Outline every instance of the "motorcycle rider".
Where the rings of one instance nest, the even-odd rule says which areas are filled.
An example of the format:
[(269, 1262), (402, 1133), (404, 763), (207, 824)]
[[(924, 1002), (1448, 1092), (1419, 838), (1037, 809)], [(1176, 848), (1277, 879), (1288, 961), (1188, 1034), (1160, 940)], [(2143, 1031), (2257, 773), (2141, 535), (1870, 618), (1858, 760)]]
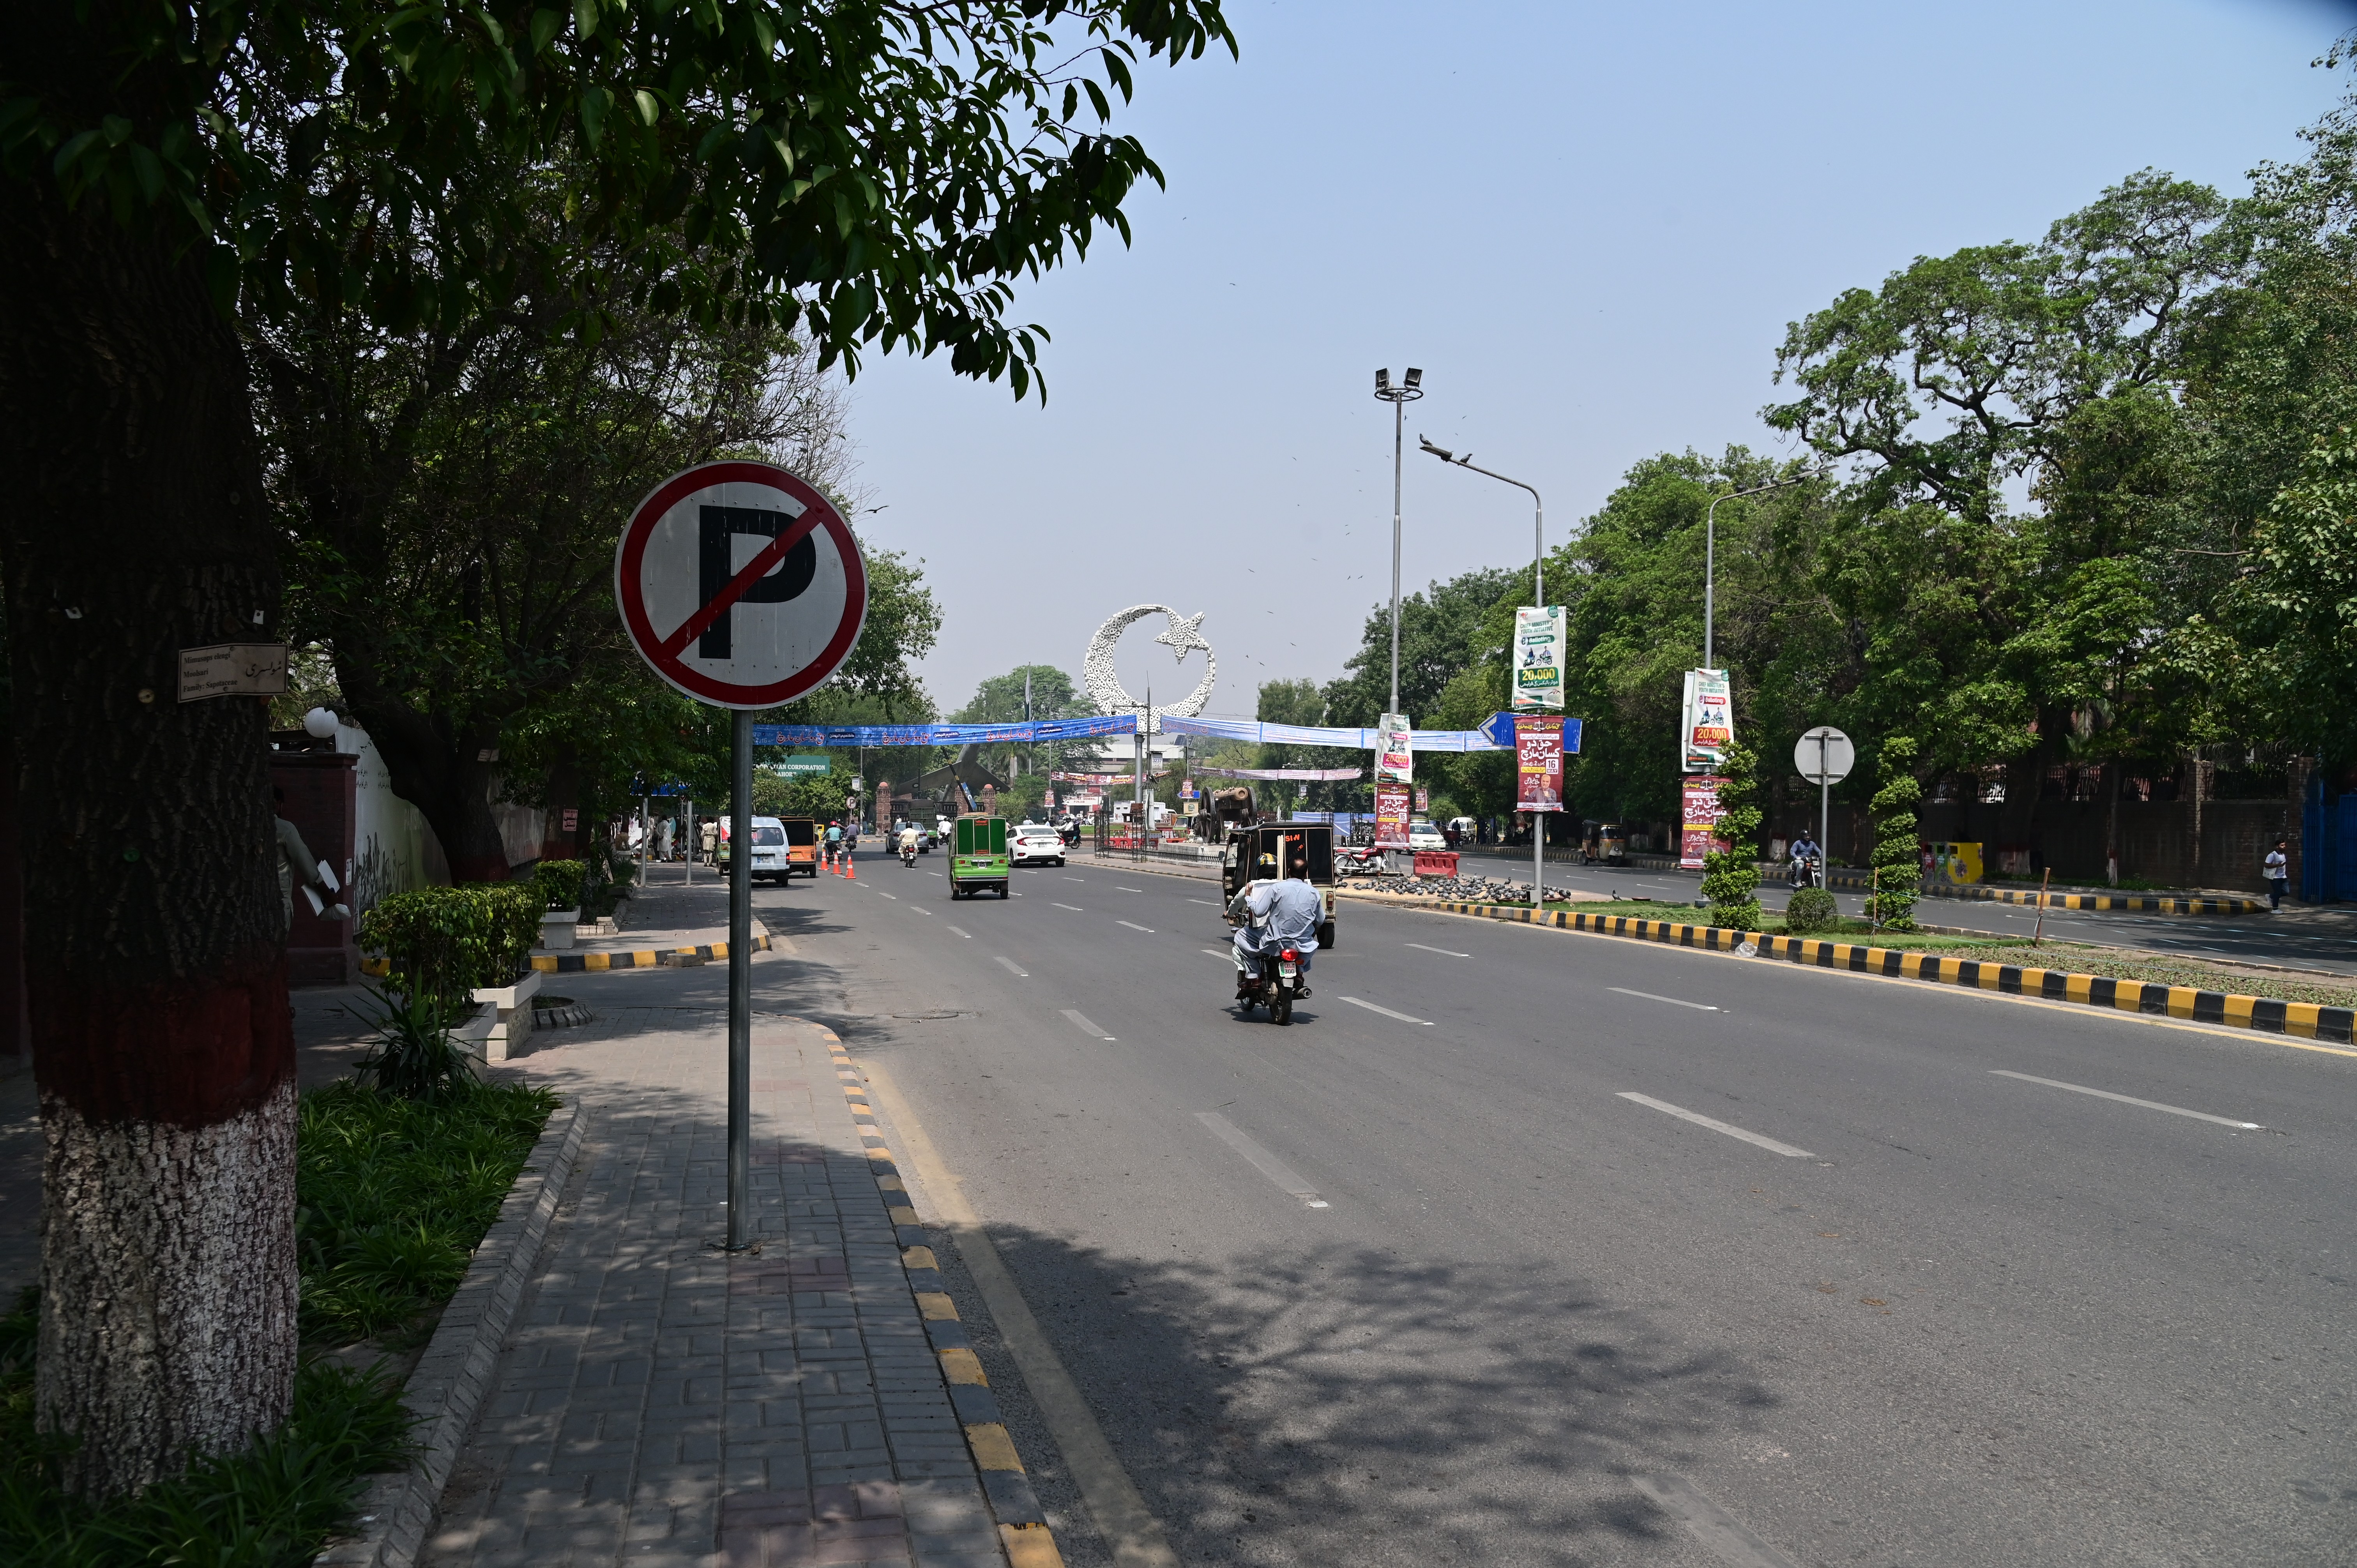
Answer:
[(914, 866), (922, 833), (912, 822), (902, 826), (899, 835), (898, 846), (905, 866)]
[(1801, 836), (1792, 844), (1790, 852), (1792, 883), (1795, 888), (1817, 886), (1817, 869), (1822, 861), (1822, 850), (1804, 826)]
[[(1323, 900), (1308, 879), (1307, 857), (1295, 854), (1287, 863), (1284, 880), (1263, 876), (1246, 885), (1230, 904), (1230, 918), (1239, 922), (1232, 943), (1239, 969), (1237, 997), (1247, 997), (1261, 979), (1260, 959), (1289, 946), (1297, 951), (1299, 971), (1305, 978), (1317, 943), (1316, 932), (1323, 915)], [(1274, 855), (1262, 855), (1262, 869), (1275, 872)], [(1299, 994), (1309, 994), (1305, 984)]]

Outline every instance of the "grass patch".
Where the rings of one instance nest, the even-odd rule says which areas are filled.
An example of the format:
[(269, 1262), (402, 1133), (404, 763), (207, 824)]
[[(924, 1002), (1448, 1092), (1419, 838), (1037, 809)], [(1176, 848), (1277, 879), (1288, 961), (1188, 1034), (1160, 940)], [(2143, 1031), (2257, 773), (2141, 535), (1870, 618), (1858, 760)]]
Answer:
[(201, 1462), (188, 1474), (130, 1498), (93, 1506), (69, 1496), (59, 1483), (59, 1440), (35, 1431), (36, 1293), (27, 1291), (0, 1324), (0, 1563), (11, 1568), (128, 1568), (132, 1565), (203, 1564), (203, 1568), (298, 1568), (350, 1523), (364, 1477), (407, 1465), (414, 1451), (400, 1380), (382, 1361), (361, 1370), (319, 1358), (317, 1351), (372, 1338), (395, 1349), (422, 1338), (463, 1277), (472, 1251), (490, 1225), (558, 1100), (524, 1085), (464, 1083), (434, 1101), (393, 1098), (348, 1079), (302, 1097), (297, 1134), (297, 1223), (304, 1352), (288, 1423), (247, 1451)]
[(340, 1346), (372, 1337), (393, 1346), (425, 1330), (460, 1283), (474, 1248), (490, 1227), (558, 1100), (548, 1091), (515, 1084), (470, 1083), (433, 1102), (385, 1096), (348, 1079), (303, 1097), (297, 1142), (297, 1239), (301, 1270), (301, 1327), (307, 1342)]
[(378, 1367), (362, 1370), (311, 1360), (297, 1370), (293, 1415), (285, 1426), (249, 1451), (202, 1462), (184, 1477), (151, 1487), (138, 1497), (93, 1506), (69, 1496), (59, 1487), (55, 1466), (61, 1444), (35, 1431), (33, 1346), (37, 1321), (37, 1293), (27, 1290), (0, 1326), (0, 1561), (16, 1568), (116, 1568), (135, 1564), (203, 1564), (207, 1568), (296, 1568), (311, 1560), (324, 1541), (350, 1521), (361, 1477), (405, 1465), (413, 1450), (398, 1381)]

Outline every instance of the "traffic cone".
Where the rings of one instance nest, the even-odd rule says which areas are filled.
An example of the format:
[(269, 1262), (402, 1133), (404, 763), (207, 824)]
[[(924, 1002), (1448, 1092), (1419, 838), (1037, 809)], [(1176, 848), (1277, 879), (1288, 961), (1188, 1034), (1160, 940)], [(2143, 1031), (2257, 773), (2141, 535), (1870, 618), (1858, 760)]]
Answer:
[(845, 858), (845, 875), (849, 880), (856, 881), (856, 860), (847, 853)]

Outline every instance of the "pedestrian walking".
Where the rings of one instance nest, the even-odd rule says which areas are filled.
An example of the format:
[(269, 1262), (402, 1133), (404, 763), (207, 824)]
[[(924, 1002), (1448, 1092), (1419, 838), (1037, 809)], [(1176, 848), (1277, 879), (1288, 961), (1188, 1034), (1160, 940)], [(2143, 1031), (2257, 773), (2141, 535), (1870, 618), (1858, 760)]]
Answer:
[(2266, 856), (2263, 863), (2264, 874), (2269, 887), (2271, 909), (2278, 910), (2288, 891), (2288, 869), (2287, 839), (2279, 839)]

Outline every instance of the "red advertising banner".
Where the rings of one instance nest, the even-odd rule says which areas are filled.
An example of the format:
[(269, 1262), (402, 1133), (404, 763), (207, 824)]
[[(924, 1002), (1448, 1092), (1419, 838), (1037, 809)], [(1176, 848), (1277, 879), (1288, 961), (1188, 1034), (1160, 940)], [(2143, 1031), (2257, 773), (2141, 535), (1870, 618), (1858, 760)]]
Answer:
[(1724, 779), (1715, 775), (1704, 774), (1687, 776), (1683, 781), (1683, 798), (1680, 866), (1699, 869), (1705, 865), (1705, 857), (1714, 847), (1723, 847), (1715, 832), (1721, 814), (1717, 793)]
[(1516, 744), (1518, 785), (1517, 811), (1554, 811), (1563, 810), (1564, 765), (1563, 725), (1561, 719), (1516, 717), (1513, 722)]
[(1405, 785), (1380, 783), (1374, 787), (1375, 811), (1375, 844), (1378, 848), (1404, 850), (1409, 848), (1410, 789)]

